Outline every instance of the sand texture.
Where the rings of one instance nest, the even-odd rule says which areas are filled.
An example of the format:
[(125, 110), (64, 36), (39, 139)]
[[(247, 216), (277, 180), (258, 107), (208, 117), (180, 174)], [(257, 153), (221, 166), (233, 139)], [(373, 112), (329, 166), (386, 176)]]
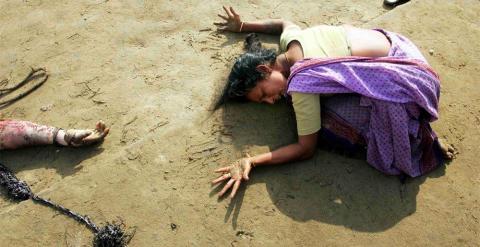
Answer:
[[(480, 152), (480, 0), (414, 0), (393, 10), (383, 8), (380, 0), (349, 1), (345, 0), (305, 1), (251, 0), (242, 2), (168, 1), (127, 0), (123, 1), (3, 0), (0, 5), (0, 80), (20, 81), (31, 67), (45, 67), (50, 75), (48, 81), (32, 94), (0, 112), (0, 117), (26, 120), (66, 128), (92, 128), (97, 120), (102, 119), (112, 128), (103, 145), (81, 149), (50, 146), (0, 152), (0, 162), (11, 168), (19, 178), (28, 182), (35, 193), (89, 216), (97, 223), (121, 219), (129, 226), (138, 228), (130, 246), (480, 246), (480, 165), (476, 157)], [(318, 150), (313, 159), (278, 166), (255, 169), (234, 200), (218, 200), (209, 182), (216, 176), (212, 171), (241, 157), (245, 152), (256, 154), (293, 142), (296, 138), (292, 111), (283, 103), (272, 106), (253, 104), (230, 105), (214, 113), (209, 111), (214, 94), (224, 82), (234, 58), (242, 52), (243, 34), (216, 33), (214, 24), (223, 4), (233, 4), (245, 20), (265, 18), (286, 18), (304, 27), (320, 24), (349, 24), (370, 28), (379, 27), (403, 34), (415, 42), (441, 77), (440, 119), (432, 125), (435, 130), (458, 150), (457, 159), (424, 177), (409, 180), (402, 186), (398, 178), (386, 176), (371, 168), (365, 161), (347, 157), (325, 150)], [(8, 201), (2, 193), (0, 204), (0, 246), (92, 246), (92, 235), (84, 226), (30, 200), (19, 203)], [(278, 37), (261, 35), (267, 46), (278, 48)]]

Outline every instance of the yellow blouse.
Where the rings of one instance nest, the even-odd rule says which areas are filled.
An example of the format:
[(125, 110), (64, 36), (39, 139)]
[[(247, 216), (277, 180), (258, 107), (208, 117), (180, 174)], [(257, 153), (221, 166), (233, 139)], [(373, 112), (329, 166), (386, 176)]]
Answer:
[[(314, 58), (351, 56), (350, 46), (347, 39), (344, 27), (340, 26), (332, 26), (322, 25), (309, 28), (303, 30), (294, 24), (285, 28), (280, 38), (280, 51), (286, 51), (289, 43), (295, 40), (301, 44), (303, 50), (304, 58)], [(312, 134), (319, 131), (321, 127), (321, 118), (320, 95), (316, 94), (296, 93), (296, 92), (291, 93), (293, 105), (295, 111), (297, 126), (297, 131), (299, 136)]]

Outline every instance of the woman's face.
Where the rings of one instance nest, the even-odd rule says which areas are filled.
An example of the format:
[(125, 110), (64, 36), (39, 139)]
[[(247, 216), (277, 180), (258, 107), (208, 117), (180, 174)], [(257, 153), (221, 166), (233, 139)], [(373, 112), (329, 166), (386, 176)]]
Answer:
[(287, 80), (283, 74), (279, 71), (275, 70), (271, 70), (269, 75), (264, 79), (260, 80), (257, 84), (251, 91), (247, 93), (246, 98), (251, 101), (259, 103), (264, 103), (273, 104), (281, 98), (285, 94), (287, 86)]

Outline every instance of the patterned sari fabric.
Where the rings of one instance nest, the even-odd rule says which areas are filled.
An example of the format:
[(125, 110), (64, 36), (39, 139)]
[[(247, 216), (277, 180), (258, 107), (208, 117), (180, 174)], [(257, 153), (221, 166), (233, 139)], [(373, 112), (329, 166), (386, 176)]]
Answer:
[(320, 94), (334, 94), (334, 96), (322, 98), (322, 125), (321, 136), (348, 150), (366, 147), (367, 161), (370, 165), (384, 173), (392, 175), (406, 174), (412, 177), (420, 176), (444, 163), (436, 136), (428, 123), (438, 119), (438, 104), (440, 93), (440, 85), (439, 78), (413, 43), (401, 35), (383, 30), (377, 30), (387, 36), (391, 43), (391, 47), (388, 57), (377, 58), (349, 57), (330, 59), (306, 59), (295, 64), (292, 68), (287, 93), (294, 92)]

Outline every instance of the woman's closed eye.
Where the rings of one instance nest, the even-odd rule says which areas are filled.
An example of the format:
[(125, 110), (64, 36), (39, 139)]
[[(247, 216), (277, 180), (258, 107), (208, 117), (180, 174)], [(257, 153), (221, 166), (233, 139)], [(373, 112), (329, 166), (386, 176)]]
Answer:
[(260, 97), (259, 98), (259, 102), (265, 102), (266, 97), (265, 93), (262, 93)]

